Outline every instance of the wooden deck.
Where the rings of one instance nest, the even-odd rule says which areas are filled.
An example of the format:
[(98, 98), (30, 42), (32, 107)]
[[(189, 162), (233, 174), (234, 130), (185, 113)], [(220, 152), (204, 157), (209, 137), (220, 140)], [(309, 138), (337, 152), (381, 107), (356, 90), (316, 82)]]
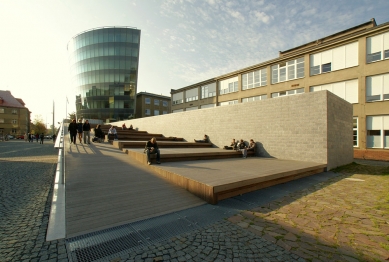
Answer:
[[(213, 148), (161, 148), (161, 165), (153, 165), (149, 166), (144, 162), (145, 156), (142, 148), (125, 149), (121, 150), (108, 143), (94, 143), (90, 145), (66, 145), (66, 234), (70, 237), (167, 213), (206, 203), (216, 204), (220, 200), (276, 184), (282, 183), (305, 176), (319, 173), (324, 171), (326, 166), (318, 163), (282, 160), (268, 158), (252, 157), (245, 159), (239, 158), (239, 152), (235, 152), (237, 158), (173, 162), (162, 162), (169, 156), (202, 153), (207, 150), (221, 154), (227, 154), (228, 150)], [(136, 154), (141, 160), (136, 161), (136, 157), (130, 154)]]
[(107, 143), (85, 145), (81, 144), (71, 145), (67, 142), (65, 146), (66, 150), (65, 170), (66, 176), (66, 237), (70, 237), (143, 219), (203, 204), (204, 201), (187, 191), (155, 175), (152, 170), (136, 162), (130, 160), (126, 154)]

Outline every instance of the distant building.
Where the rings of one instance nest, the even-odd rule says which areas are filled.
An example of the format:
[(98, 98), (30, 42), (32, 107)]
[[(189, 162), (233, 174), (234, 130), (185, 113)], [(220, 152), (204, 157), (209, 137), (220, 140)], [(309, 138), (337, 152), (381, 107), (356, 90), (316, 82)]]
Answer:
[(81, 33), (73, 37), (68, 44), (69, 59), (73, 78), (73, 87), (75, 88), (76, 108), (76, 114), (77, 118), (88, 119), (100, 119), (108, 122), (128, 119), (134, 116), (135, 112), (135, 96), (137, 91), (140, 38), (141, 31), (135, 28), (127, 27), (104, 27), (89, 30)]
[(171, 98), (168, 96), (159, 95), (145, 92), (141, 92), (137, 94), (136, 105), (136, 113), (135, 118), (141, 118), (145, 117), (161, 115), (170, 113), (171, 111)]
[(25, 106), (25, 104), (22, 99), (13, 97), (10, 91), (4, 91), (0, 90), (0, 135), (3, 134), (3, 135), (8, 134), (15, 136), (23, 135), (29, 131), (30, 117), (30, 111)]
[[(353, 118), (354, 130), (350, 137), (354, 144), (354, 157), (381, 160), (389, 160), (389, 22), (377, 25), (374, 18), (367, 22), (323, 38), (279, 53), (279, 57), (261, 63), (175, 90), (171, 90), (172, 104), (172, 113), (218, 106), (224, 106), (266, 99), (275, 99), (281, 97), (322, 90), (328, 90), (349, 102), (353, 105)], [(310, 112), (300, 112), (305, 114)]]

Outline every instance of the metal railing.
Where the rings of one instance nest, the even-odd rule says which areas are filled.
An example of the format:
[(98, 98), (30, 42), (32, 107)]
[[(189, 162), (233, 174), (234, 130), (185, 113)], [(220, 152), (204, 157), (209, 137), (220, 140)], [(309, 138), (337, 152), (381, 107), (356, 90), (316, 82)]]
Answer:
[(54, 147), (55, 148), (59, 149), (58, 158), (58, 162), (57, 169), (60, 173), (60, 177), (61, 179), (60, 183), (63, 184), (64, 184), (65, 171), (64, 164), (65, 166), (64, 157), (65, 154), (64, 149), (64, 122), (61, 123), (58, 133), (58, 135), (55, 142)]

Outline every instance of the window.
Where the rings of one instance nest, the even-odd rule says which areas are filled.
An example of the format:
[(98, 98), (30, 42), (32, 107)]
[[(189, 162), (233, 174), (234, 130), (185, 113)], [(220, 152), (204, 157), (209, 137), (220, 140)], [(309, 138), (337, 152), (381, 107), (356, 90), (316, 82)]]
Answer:
[(273, 98), (292, 95), (303, 93), (304, 93), (304, 88), (300, 88), (298, 89), (297, 89), (285, 91), (276, 92), (271, 94), (272, 99)]
[(310, 56), (310, 75), (315, 75), (324, 73), (338, 70), (351, 67), (358, 65), (358, 42), (353, 43), (342, 46), (329, 50), (314, 54)]
[(335, 94), (350, 103), (358, 103), (358, 81), (359, 80), (356, 79), (352, 80), (334, 83), (318, 86), (311, 86), (310, 88), (310, 92), (313, 92), (323, 90), (327, 90)]
[(0, 113), (4, 113), (4, 108), (0, 108)]
[(14, 134), (16, 134), (16, 129), (11, 129), (11, 133)]
[(366, 77), (366, 102), (371, 102), (378, 101), (389, 100), (389, 74), (384, 74), (382, 75), (378, 75), (374, 76)]
[(359, 118), (355, 117), (353, 119), (353, 145), (354, 147), (358, 147), (358, 119)]
[(219, 82), (219, 94), (221, 95), (230, 93), (239, 91), (238, 90), (238, 77), (232, 77), (234, 78), (227, 79)]
[(195, 88), (185, 91), (186, 92), (185, 97), (186, 95), (186, 102), (189, 102), (198, 100), (198, 88)]
[(159, 100), (158, 99), (154, 99), (154, 104), (155, 106), (159, 106)]
[(298, 59), (297, 59), (275, 65), (274, 64), (271, 68), (272, 74), (272, 84), (285, 81), (304, 77), (304, 58), (300, 58)]
[(216, 83), (211, 83), (213, 84), (204, 85), (206, 86), (201, 86), (201, 99), (208, 98), (208, 97), (212, 97), (216, 96)]
[(220, 101), (219, 106), (223, 106), (237, 104), (238, 102), (238, 100), (230, 100), (232, 101), (221, 102)]
[(145, 98), (145, 104), (150, 104), (151, 103), (151, 99), (149, 98)]
[(196, 110), (198, 109), (197, 105), (196, 107), (189, 107), (185, 109), (185, 111), (189, 111)]
[(15, 119), (13, 119), (11, 120), (12, 124), (16, 124), (15, 125), (17, 124), (17, 120)]
[(267, 68), (263, 69), (252, 72), (246, 74), (242, 74), (242, 90), (243, 90), (264, 86), (267, 84), (267, 73), (266, 69)]
[(179, 109), (171, 111), (174, 113), (183, 112), (185, 110), (181, 109)]
[(163, 107), (168, 107), (168, 102), (166, 101), (161, 102), (163, 103)]
[(267, 98), (267, 95), (262, 95), (258, 96), (245, 98), (242, 99), (242, 103), (250, 102), (255, 101), (263, 100)]
[(17, 110), (15, 109), (13, 109), (12, 112), (12, 114), (17, 114)]
[(172, 104), (174, 105), (183, 103), (183, 92), (178, 93), (172, 95), (173, 100)]
[(159, 110), (154, 110), (154, 116), (158, 116), (159, 114)]
[(163, 115), (168, 114), (168, 112), (167, 111), (163, 111)]
[(208, 108), (212, 108), (216, 106), (215, 104), (209, 104), (205, 105), (201, 105), (200, 107), (201, 109)]
[(145, 115), (150, 115), (150, 109), (145, 109)]
[(382, 34), (367, 38), (367, 39), (366, 62), (369, 63), (382, 60), (387, 59), (389, 58), (389, 32), (387, 32)]
[(367, 116), (366, 119), (367, 140), (366, 143), (367, 148), (389, 148), (389, 115), (386, 115), (382, 116)]

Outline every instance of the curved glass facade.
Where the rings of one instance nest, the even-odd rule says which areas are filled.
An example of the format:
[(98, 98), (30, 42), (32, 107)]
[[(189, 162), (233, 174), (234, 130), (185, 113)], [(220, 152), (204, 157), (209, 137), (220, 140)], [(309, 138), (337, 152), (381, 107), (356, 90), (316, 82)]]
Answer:
[(140, 30), (134, 28), (122, 27), (105, 27), (84, 32), (72, 38), (68, 44), (69, 60), (71, 67), (71, 72), (73, 79), (73, 85), (76, 90), (76, 112), (77, 118), (89, 119), (114, 120), (122, 120), (132, 118), (135, 114), (135, 101), (136, 97), (139, 56), (140, 34)]

